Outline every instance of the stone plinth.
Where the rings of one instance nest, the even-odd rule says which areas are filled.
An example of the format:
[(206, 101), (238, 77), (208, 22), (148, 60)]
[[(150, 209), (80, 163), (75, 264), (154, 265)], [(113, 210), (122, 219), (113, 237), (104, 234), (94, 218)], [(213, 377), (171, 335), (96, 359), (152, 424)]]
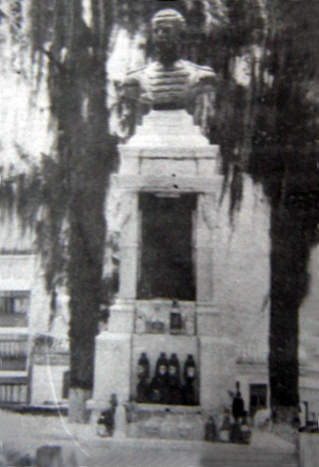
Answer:
[(103, 409), (108, 406), (111, 394), (116, 394), (119, 404), (123, 404), (129, 400), (130, 390), (131, 368), (131, 343), (132, 337), (130, 333), (122, 333), (102, 332), (96, 339), (94, 382), (94, 402), (91, 406)]
[(135, 319), (134, 321), (135, 313), (135, 302), (131, 300), (119, 300), (111, 307), (111, 311), (108, 326), (108, 331), (112, 333), (133, 333), (135, 324)]
[(148, 404), (138, 404), (133, 412), (130, 413), (130, 420), (127, 426), (127, 432), (128, 436), (137, 438), (160, 439), (169, 439), (203, 441), (204, 437), (205, 414), (203, 414), (200, 407), (171, 406)]

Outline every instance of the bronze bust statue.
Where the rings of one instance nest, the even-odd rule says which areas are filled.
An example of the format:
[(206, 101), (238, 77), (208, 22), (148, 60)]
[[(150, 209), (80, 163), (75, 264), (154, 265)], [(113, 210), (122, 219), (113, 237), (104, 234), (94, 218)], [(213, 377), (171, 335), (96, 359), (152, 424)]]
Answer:
[(197, 97), (205, 93), (214, 91), (216, 79), (213, 69), (207, 66), (201, 66), (181, 58), (181, 34), (184, 30), (186, 25), (184, 17), (174, 9), (164, 9), (157, 12), (152, 19), (152, 36), (155, 49), (155, 57), (151, 63), (139, 69), (128, 72), (123, 87), (123, 96), (128, 104), (136, 105), (138, 102), (143, 108), (142, 113), (145, 114), (151, 108), (155, 110), (186, 109), (194, 114), (194, 107)]

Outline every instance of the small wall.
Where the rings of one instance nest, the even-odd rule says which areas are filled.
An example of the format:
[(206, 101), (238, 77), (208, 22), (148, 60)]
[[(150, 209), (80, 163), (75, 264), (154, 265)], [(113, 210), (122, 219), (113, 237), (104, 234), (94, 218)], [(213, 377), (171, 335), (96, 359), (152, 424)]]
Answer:
[(62, 398), (63, 384), (63, 376), (65, 371), (69, 370), (68, 365), (44, 365), (34, 364), (32, 371), (31, 394), (31, 405), (37, 406), (42, 405), (53, 405), (60, 403), (67, 402)]
[(204, 429), (206, 417), (201, 411), (199, 407), (166, 406), (162, 405), (157, 406), (153, 404), (139, 404), (137, 410), (133, 415), (134, 419), (129, 422), (126, 427), (127, 436), (135, 438), (162, 439), (168, 439), (202, 441), (204, 440)]
[(299, 463), (300, 467), (319, 467), (319, 433), (300, 433), (300, 446)]

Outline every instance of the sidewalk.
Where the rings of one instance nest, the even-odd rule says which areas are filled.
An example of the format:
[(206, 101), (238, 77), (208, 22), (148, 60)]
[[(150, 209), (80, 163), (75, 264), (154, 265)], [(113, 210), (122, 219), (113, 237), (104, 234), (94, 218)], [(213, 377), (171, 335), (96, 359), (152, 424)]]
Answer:
[(69, 424), (66, 418), (24, 415), (0, 411), (0, 438), (3, 442), (4, 448), (18, 450), (23, 454), (34, 456), (37, 448), (44, 445), (54, 445), (65, 446), (76, 451), (79, 466), (88, 467), (221, 467), (244, 466), (256, 467), (261, 466), (281, 467), (286, 466), (297, 467), (294, 455), (294, 446), (271, 433), (254, 431), (251, 445), (247, 446), (229, 444), (192, 441), (130, 439), (100, 438), (96, 435), (95, 426), (89, 425)]

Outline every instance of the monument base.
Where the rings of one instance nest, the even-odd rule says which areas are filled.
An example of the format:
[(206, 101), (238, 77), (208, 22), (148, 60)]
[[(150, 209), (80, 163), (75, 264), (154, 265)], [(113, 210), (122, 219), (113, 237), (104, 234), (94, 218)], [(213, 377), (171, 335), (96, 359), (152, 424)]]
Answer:
[[(117, 333), (104, 331), (97, 337), (96, 344), (94, 399), (88, 402), (87, 407), (92, 410), (92, 423), (96, 423), (99, 413), (107, 408), (112, 394), (116, 394), (118, 405), (116, 412), (115, 429), (114, 436), (119, 437), (202, 440), (204, 439), (204, 428), (208, 415), (221, 414), (225, 407), (231, 407), (231, 401), (228, 391), (234, 387), (235, 383), (234, 379), (236, 362), (233, 343), (230, 339), (211, 336), (161, 334), (149, 333)], [(168, 359), (172, 353), (176, 354), (180, 362), (181, 384), (184, 385), (183, 374), (183, 367), (188, 354), (192, 354), (196, 363), (197, 373), (195, 388), (196, 398), (199, 402), (198, 406), (156, 404), (152, 403), (136, 403), (137, 398), (136, 389), (139, 382), (137, 372), (139, 358), (144, 351), (147, 355), (150, 365), (150, 371), (146, 384), (150, 384), (155, 374), (156, 362), (161, 352), (165, 352)]]

